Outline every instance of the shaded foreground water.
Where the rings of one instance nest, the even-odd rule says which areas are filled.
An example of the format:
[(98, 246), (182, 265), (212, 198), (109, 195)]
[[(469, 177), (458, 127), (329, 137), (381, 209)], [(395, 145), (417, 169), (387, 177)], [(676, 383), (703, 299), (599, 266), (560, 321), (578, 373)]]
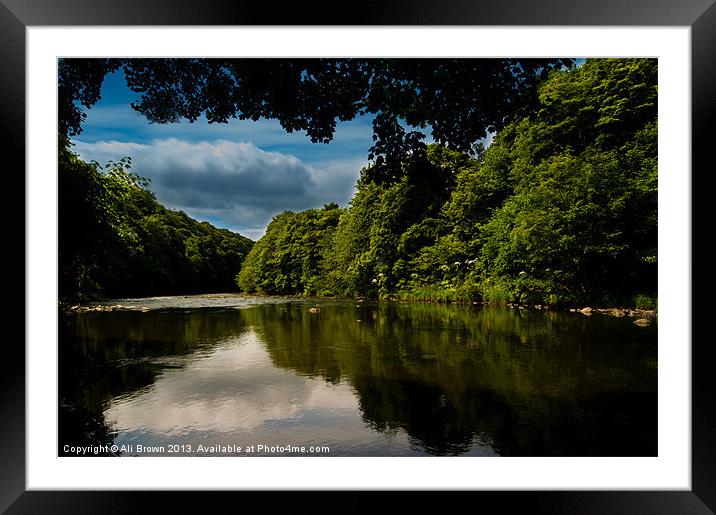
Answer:
[(67, 448), (98, 444), (117, 445), (118, 455), (241, 455), (402, 456), (410, 455), (517, 456), (653, 456), (657, 454), (657, 327), (636, 327), (630, 319), (567, 313), (523, 311), (477, 306), (282, 299), (247, 299), (237, 296), (203, 296), (111, 301), (145, 307), (143, 311), (90, 312), (72, 315), (60, 339), (60, 384), (59, 455), (77, 455)]

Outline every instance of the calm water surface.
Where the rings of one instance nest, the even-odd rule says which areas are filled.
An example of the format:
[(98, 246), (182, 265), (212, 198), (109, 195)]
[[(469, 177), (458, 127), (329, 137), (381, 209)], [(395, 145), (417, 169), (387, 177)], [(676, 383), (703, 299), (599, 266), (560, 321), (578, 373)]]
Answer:
[[(657, 454), (657, 327), (636, 327), (629, 318), (517, 310), (479, 306), (362, 302), (346, 300), (247, 299), (236, 295), (113, 300), (108, 303), (147, 309), (73, 314), (60, 344), (60, 456), (64, 444), (106, 443), (133, 449), (120, 455), (168, 455), (172, 445), (179, 455), (237, 455), (235, 449), (255, 446), (252, 455), (287, 455), (258, 451), (259, 445), (320, 447), (312, 456), (397, 456), (420, 455), (501, 456), (640, 456)], [(157, 452), (136, 451), (139, 445), (165, 448)]]

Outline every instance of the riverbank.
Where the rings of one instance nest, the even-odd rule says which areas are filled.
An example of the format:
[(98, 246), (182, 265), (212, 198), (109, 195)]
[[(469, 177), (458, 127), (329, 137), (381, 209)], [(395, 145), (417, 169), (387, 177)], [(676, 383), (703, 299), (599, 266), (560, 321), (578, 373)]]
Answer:
[(585, 316), (591, 316), (595, 314), (607, 315), (619, 318), (624, 317), (628, 317), (637, 319), (634, 323), (646, 320), (647, 324), (652, 319), (658, 318), (658, 310), (654, 309), (644, 309), (633, 307), (617, 307), (593, 308), (589, 306), (581, 307), (556, 307), (551, 305), (507, 303), (503, 303), (484, 301), (452, 301), (418, 300), (413, 300), (389, 298), (384, 300), (396, 302), (415, 302), (434, 303), (457, 304), (467, 304), (489, 306), (502, 306), (508, 309), (567, 312), (578, 313)]
[[(268, 302), (273, 303), (291, 300), (325, 300), (352, 300), (360, 303), (371, 299), (348, 299), (333, 297), (278, 296), (240, 293), (210, 293), (206, 294), (99, 300), (86, 304), (79, 304), (66, 307), (65, 311), (71, 313), (128, 311), (148, 312), (153, 309), (176, 308), (231, 307), (237, 308)], [(639, 325), (646, 325), (658, 317), (658, 311), (654, 309), (642, 309), (634, 307), (560, 307), (536, 304), (499, 303), (484, 301), (461, 301), (409, 300), (390, 297), (374, 301), (381, 302), (451, 304), (492, 306), (501, 306), (507, 309), (530, 311), (542, 311), (569, 312), (588, 317), (598, 314), (620, 318), (625, 317), (632, 318)]]
[(305, 299), (305, 297), (291, 296), (269, 296), (241, 293), (209, 293), (203, 294), (164, 296), (125, 298), (95, 300), (87, 303), (61, 307), (63, 311), (71, 313), (129, 311), (147, 312), (151, 310), (164, 309), (223, 308), (238, 308), (258, 304), (286, 302), (286, 300)]

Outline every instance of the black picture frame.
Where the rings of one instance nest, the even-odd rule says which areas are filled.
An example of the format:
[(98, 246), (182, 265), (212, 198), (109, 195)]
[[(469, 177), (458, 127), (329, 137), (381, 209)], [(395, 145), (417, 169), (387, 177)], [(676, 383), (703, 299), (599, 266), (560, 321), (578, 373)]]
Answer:
[[(2, 314), (7, 326), (15, 326), (15, 335), (6, 337), (0, 383), (0, 508), (10, 513), (132, 513), (148, 511), (158, 501), (165, 512), (187, 512), (228, 503), (266, 502), (259, 492), (130, 492), (26, 491), (25, 476), (25, 353), (20, 341), (25, 341), (25, 291), (25, 250), (25, 30), (27, 26), (158, 25), (396, 25), (678, 26), (691, 27), (692, 113), (692, 319), (692, 491), (555, 491), (450, 493), (450, 506), (470, 494), (469, 502), (498, 503), (501, 510), (525, 507), (532, 512), (567, 513), (712, 513), (716, 512), (716, 411), (713, 346), (707, 332), (716, 266), (716, 251), (710, 243), (711, 219), (706, 196), (716, 187), (716, 153), (712, 151), (716, 110), (716, 0), (603, 0), (599, 2), (550, 0), (536, 1), (522, 0), (437, 2), (429, 0), (367, 0), (344, 12), (336, 11), (337, 3), (295, 4), (283, 7), (259, 1), (125, 0), (121, 2), (99, 2), (91, 0), (0, 0), (0, 123), (3, 164), (3, 242), (0, 252), (0, 283), (4, 288)], [(375, 505), (377, 493), (349, 492), (334, 506), (342, 511), (366, 511)], [(314, 502), (304, 499), (317, 493), (285, 493), (282, 500), (310, 507)], [(411, 502), (425, 503), (424, 492), (410, 493)], [(676, 345), (687, 345), (691, 342), (670, 342)], [(322, 496), (321, 503), (334, 502)]]

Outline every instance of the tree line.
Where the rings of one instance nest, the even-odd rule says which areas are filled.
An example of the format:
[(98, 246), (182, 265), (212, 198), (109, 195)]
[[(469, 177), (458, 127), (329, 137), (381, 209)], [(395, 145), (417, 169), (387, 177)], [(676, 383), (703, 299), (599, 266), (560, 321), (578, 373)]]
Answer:
[(62, 302), (77, 302), (102, 297), (141, 296), (235, 290), (234, 277), (253, 244), (252, 240), (226, 229), (219, 229), (206, 222), (196, 221), (180, 211), (165, 209), (147, 188), (148, 181), (131, 171), (131, 160), (127, 158), (101, 166), (97, 162), (88, 163), (83, 161), (67, 147), (61, 147), (58, 162), (58, 191), (59, 209), (58, 226), (59, 246), (58, 251), (59, 295)]
[[(129, 158), (104, 166), (79, 160), (62, 134), (59, 158), (59, 265), (61, 298), (73, 300), (104, 296), (133, 296), (233, 290), (274, 294), (392, 298), (424, 300), (513, 302), (551, 305), (594, 304), (635, 304), (653, 308), (657, 289), (657, 61), (653, 59), (594, 59), (577, 68), (558, 69), (553, 62), (533, 85), (534, 67), (522, 80), (534, 102), (522, 102), (509, 118), (503, 105), (493, 118), (502, 120), (490, 147), (441, 144), (404, 147), (388, 133), (382, 135), (400, 148), (400, 158), (377, 160), (361, 172), (355, 196), (344, 209), (333, 203), (299, 213), (285, 212), (275, 217), (258, 243), (159, 205), (145, 180), (131, 171)], [(326, 81), (362, 76), (361, 66), (321, 60), (287, 68), (275, 62), (270, 69), (306, 78), (308, 69)], [(148, 90), (142, 109), (151, 111), (151, 99), (162, 99), (162, 84), (177, 80), (156, 63), (133, 64), (131, 80)], [(411, 72), (427, 82), (424, 62), (389, 63), (373, 67), (399, 77), (381, 88), (371, 82), (368, 91), (372, 95), (386, 94), (406, 82)], [(97, 83), (65, 70), (64, 87), (86, 95), (98, 94)], [(405, 94), (407, 104), (384, 100), (405, 116), (428, 101), (420, 94)], [(461, 63), (454, 69), (442, 62), (443, 72), (458, 79), (469, 70)], [(301, 91), (312, 86), (313, 80), (293, 85)], [(478, 133), (467, 130), (458, 133), (469, 139)], [(190, 107), (182, 104), (171, 108), (182, 112)]]
[(654, 307), (657, 286), (657, 61), (652, 59), (594, 59), (575, 69), (553, 71), (537, 90), (538, 104), (529, 114), (515, 117), (498, 132), (489, 148), (476, 148), (473, 155), (436, 144), (404, 156), (399, 171), (390, 176), (374, 173), (371, 166), (362, 171), (354, 198), (345, 210), (334, 205), (298, 213), (285, 212), (275, 217), (263, 238), (250, 251), (236, 280), (243, 290), (263, 293), (469, 301), (513, 302), (550, 305), (597, 304), (635, 304), (639, 307)]

